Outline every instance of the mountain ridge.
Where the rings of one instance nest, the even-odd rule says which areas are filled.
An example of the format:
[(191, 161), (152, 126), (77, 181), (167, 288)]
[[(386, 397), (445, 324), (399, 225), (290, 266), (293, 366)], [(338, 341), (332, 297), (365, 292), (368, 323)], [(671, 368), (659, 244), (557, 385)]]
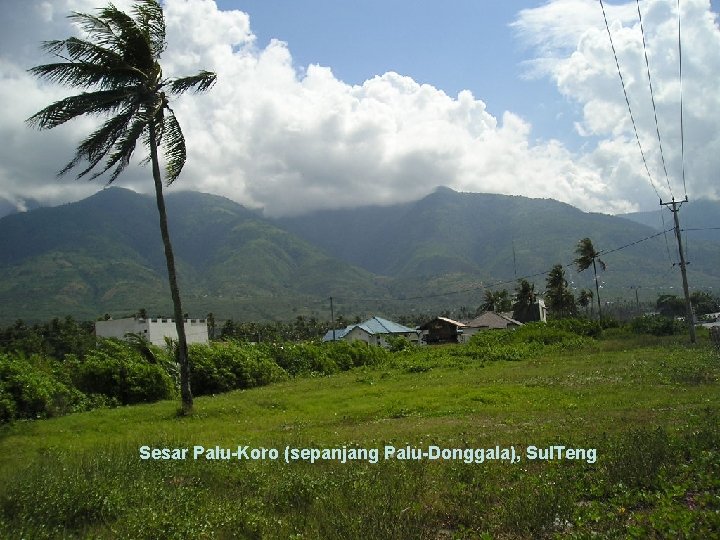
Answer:
[[(568, 279), (576, 289), (594, 287), (590, 273), (578, 274), (571, 265), (577, 241), (588, 235), (609, 265), (600, 277), (604, 282), (604, 299), (634, 295), (630, 287), (641, 287), (641, 295), (651, 298), (661, 290), (679, 289), (679, 276), (668, 255), (671, 251), (657, 230), (626, 218), (586, 212), (555, 200), (488, 194), (459, 193), (444, 187), (417, 201), (402, 204), (319, 211), (296, 217), (272, 219), (221, 196), (185, 191), (165, 195), (185, 311), (200, 317), (211, 311), (217, 316), (248, 320), (291, 319), (300, 314), (328, 318), (328, 297), (335, 297), (336, 313), (391, 316), (418, 311), (437, 312), (460, 306), (476, 308), (486, 287), (514, 288), (515, 277), (528, 276), (542, 291), (545, 273), (556, 263), (567, 264)], [(117, 316), (145, 308), (151, 314), (171, 313), (165, 264), (154, 198), (121, 188), (108, 188), (86, 199), (58, 207), (37, 209), (0, 218), (0, 321), (37, 320), (66, 315), (93, 319), (105, 313)], [(720, 280), (720, 244), (704, 240), (692, 243), (691, 288), (711, 287)]]

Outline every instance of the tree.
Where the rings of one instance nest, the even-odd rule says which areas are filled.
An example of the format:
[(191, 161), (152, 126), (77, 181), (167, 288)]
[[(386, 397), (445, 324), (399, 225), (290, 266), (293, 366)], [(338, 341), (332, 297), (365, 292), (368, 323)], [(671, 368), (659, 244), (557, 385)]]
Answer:
[(680, 298), (675, 295), (664, 294), (659, 296), (656, 302), (656, 307), (660, 313), (662, 315), (666, 317), (678, 317), (686, 315), (686, 305), (684, 299)]
[(587, 289), (582, 289), (579, 294), (578, 299), (578, 304), (586, 310), (586, 315), (588, 307), (592, 302), (594, 294), (591, 290)]
[(710, 293), (702, 291), (694, 291), (690, 296), (691, 303), (696, 314), (701, 315), (720, 311), (720, 304), (718, 298), (712, 296)]
[(513, 312), (513, 319), (524, 323), (532, 321), (539, 320), (539, 315), (536, 319), (532, 312), (536, 299), (536, 296), (533, 284), (524, 279), (519, 279), (515, 289), (515, 302), (512, 306)]
[(597, 296), (598, 310), (598, 318), (602, 318), (600, 297), (599, 292), (599, 286), (596, 263), (600, 265), (602, 270), (606, 270), (606, 265), (599, 257), (600, 253), (596, 251), (590, 238), (585, 238), (579, 241), (575, 251), (578, 256), (574, 261), (578, 272), (581, 272), (592, 266), (594, 271), (594, 276)]
[(486, 290), (484, 296), (484, 300), (480, 307), (480, 311), (490, 311), (499, 312), (508, 311), (513, 307), (507, 290), (503, 289), (504, 290), (494, 291)]
[(545, 297), (549, 308), (557, 317), (561, 318), (575, 315), (576, 311), (575, 298), (568, 286), (568, 283), (565, 277), (565, 270), (561, 264), (556, 264), (552, 269), (546, 279), (546, 288)]
[(27, 124), (42, 129), (51, 129), (83, 115), (104, 115), (109, 119), (80, 143), (72, 160), (59, 172), (61, 176), (87, 160), (87, 165), (76, 177), (81, 178), (95, 171), (89, 178), (94, 179), (109, 172), (108, 184), (112, 183), (130, 163), (131, 157), (139, 140), (148, 149), (152, 172), (178, 337), (177, 358), (180, 367), (182, 410), (186, 414), (192, 411), (189, 365), (182, 307), (178, 286), (173, 252), (168, 229), (158, 151), (162, 149), (166, 161), (165, 176), (166, 185), (170, 186), (180, 175), (186, 159), (186, 147), (182, 131), (169, 102), (169, 97), (190, 90), (197, 92), (208, 90), (215, 82), (216, 74), (206, 71), (188, 77), (169, 79), (163, 77), (159, 59), (166, 47), (164, 14), (158, 0), (136, 0), (129, 15), (110, 4), (93, 14), (74, 13), (68, 17), (81, 26), (87, 39), (73, 38), (44, 42), (43, 48), (64, 61), (33, 67), (30, 72), (42, 79), (88, 91), (65, 98), (50, 105), (29, 118)]

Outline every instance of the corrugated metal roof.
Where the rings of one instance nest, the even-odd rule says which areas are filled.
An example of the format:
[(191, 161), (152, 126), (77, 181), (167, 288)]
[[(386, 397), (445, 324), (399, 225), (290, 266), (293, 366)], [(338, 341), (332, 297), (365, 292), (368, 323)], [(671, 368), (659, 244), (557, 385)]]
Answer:
[(415, 330), (385, 319), (378, 317), (374, 317), (361, 323), (360, 326), (371, 334), (403, 333), (414, 332)]
[(487, 311), (465, 324), (469, 327), (478, 328), (486, 327), (489, 328), (507, 328), (508, 324), (513, 325), (522, 326), (522, 323), (511, 318), (491, 311)]
[[(350, 331), (354, 328), (355, 325), (340, 329), (335, 329), (335, 340), (341, 339)], [(323, 341), (333, 341), (333, 331), (332, 329), (327, 332), (323, 338)]]
[(450, 324), (455, 326), (458, 328), (462, 328), (466, 326), (466, 324), (446, 317), (437, 317), (419, 327), (420, 329), (427, 330), (433, 321), (443, 321)]
[[(385, 319), (378, 317), (372, 317), (372, 318), (358, 324), (354, 324), (342, 329), (335, 329), (335, 339), (339, 340), (356, 327), (360, 327), (370, 335), (383, 334), (410, 333), (415, 331), (415, 330)], [(333, 341), (332, 329), (323, 336), (323, 341)]]

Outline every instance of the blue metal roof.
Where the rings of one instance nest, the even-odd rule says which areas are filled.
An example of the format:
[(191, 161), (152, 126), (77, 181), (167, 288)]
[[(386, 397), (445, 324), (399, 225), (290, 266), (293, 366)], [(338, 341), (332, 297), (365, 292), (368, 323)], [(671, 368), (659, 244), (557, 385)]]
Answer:
[[(359, 327), (366, 331), (369, 335), (382, 334), (398, 334), (415, 332), (415, 330), (391, 321), (378, 317), (374, 317), (361, 323), (348, 326), (345, 328), (335, 330), (335, 340), (341, 339), (355, 327)], [(323, 338), (323, 341), (333, 341), (333, 331), (329, 330)]]

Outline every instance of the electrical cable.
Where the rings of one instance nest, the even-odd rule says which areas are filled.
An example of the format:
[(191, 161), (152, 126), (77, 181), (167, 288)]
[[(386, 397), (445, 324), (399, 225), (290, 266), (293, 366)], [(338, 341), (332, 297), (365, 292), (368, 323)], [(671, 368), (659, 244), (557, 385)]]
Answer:
[(679, 60), (680, 104), (680, 127), (681, 149), (682, 180), (685, 198), (687, 199), (687, 194), (685, 168), (684, 149), (684, 135), (683, 92), (682, 48), (681, 43), (681, 15), (680, 0), (677, 0), (678, 20), (678, 46)]
[[(342, 300), (356, 302), (369, 302), (386, 301), (390, 300), (395, 301), (421, 300), (442, 297), (494, 288), (503, 285), (514, 283), (520, 280), (525, 280), (536, 277), (547, 275), (551, 270), (540, 272), (523, 276), (516, 279), (496, 281), (489, 284), (485, 284), (446, 292), (400, 298), (382, 298), (364, 297), (366, 298), (351, 297), (341, 298)], [(616, 252), (652, 239), (675, 229), (668, 229), (613, 249), (600, 251), (597, 255), (605, 255)], [(570, 268), (575, 266), (574, 262), (561, 265), (564, 268)]]
[(603, 0), (600, 0), (603, 15), (606, 28), (610, 41), (611, 47), (615, 61), (617, 70), (621, 83), (625, 99), (628, 109), (636, 139), (649, 181), (654, 191), (660, 200), (662, 199), (654, 184), (640, 140), (636, 124), (627, 92), (627, 91), (620, 67), (618, 58), (608, 21)]
[(650, 69), (646, 42), (644, 28), (640, 6), (639, 0), (636, 0), (638, 16), (640, 25), (644, 55), (647, 70), (647, 74), (656, 130), (663, 169), (670, 194), (674, 200), (674, 197), (671, 186), (664, 156), (662, 143), (657, 114), (657, 110), (655, 101)]

